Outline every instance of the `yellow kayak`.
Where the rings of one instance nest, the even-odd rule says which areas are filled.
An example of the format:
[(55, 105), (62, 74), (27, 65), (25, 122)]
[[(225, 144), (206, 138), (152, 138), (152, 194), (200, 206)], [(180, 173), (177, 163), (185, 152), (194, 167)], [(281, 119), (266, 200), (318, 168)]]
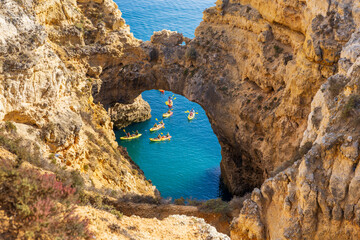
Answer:
[(169, 140), (171, 140), (171, 136), (167, 137), (163, 136), (159, 139), (160, 138), (150, 138), (149, 137), (150, 141), (155, 142), (159, 142)]
[(173, 114), (172, 110), (170, 113), (165, 113), (161, 116), (163, 116), (163, 118), (167, 118), (173, 115)]
[(164, 124), (161, 124), (156, 127), (151, 128), (150, 131), (156, 131), (162, 129), (160, 128), (164, 128)]
[(189, 120), (190, 120), (194, 119), (195, 115), (195, 114), (194, 112), (191, 116), (189, 112), (188, 119)]
[(127, 137), (128, 136), (120, 137), (121, 140), (129, 140), (138, 138), (143, 134), (138, 134), (138, 135)]

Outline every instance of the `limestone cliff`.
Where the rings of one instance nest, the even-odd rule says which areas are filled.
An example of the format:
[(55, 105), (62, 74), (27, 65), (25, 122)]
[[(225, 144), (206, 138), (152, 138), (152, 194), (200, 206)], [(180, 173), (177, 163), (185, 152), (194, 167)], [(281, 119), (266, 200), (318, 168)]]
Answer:
[(106, 0), (100, 4), (95, 2), (57, 1), (17, 1), (7, 0), (0, 3), (0, 50), (0, 119), (5, 122), (10, 122), (15, 126), (18, 137), (32, 143), (38, 147), (43, 158), (52, 161), (60, 167), (70, 170), (75, 169), (80, 171), (88, 186), (101, 190), (117, 191), (121, 194), (133, 193), (154, 196), (154, 187), (145, 178), (140, 170), (122, 154), (116, 142), (110, 117), (101, 105), (93, 103), (91, 92), (91, 82), (99, 81), (98, 77), (102, 70), (96, 62), (110, 62), (127, 54), (124, 50), (138, 45), (138, 41), (132, 37), (115, 3)]
[[(217, 233), (215, 228), (205, 223), (203, 219), (184, 216), (170, 216), (162, 221), (137, 217), (122, 217), (120, 212), (111, 205), (103, 205), (102, 199), (106, 197), (134, 197), (158, 201), (156, 188), (144, 176), (142, 172), (130, 158), (125, 150), (117, 145), (110, 116), (103, 106), (93, 101), (92, 87), (100, 86), (102, 81), (100, 77), (109, 64), (125, 64), (135, 62), (142, 51), (139, 47), (141, 43), (132, 36), (115, 3), (110, 0), (28, 0), (0, 0), (0, 188), (2, 192), (0, 202), (0, 238), (11, 239), (78, 239), (89, 238), (106, 239), (110, 238), (123, 239), (166, 239), (193, 238), (229, 239), (226, 235)], [(132, 106), (117, 106), (117, 120), (127, 110), (145, 106), (143, 119), (149, 116), (150, 110), (140, 96)], [(154, 225), (159, 229), (154, 231)]]
[(116, 103), (113, 107), (108, 110), (112, 121), (117, 128), (123, 128), (135, 122), (142, 122), (147, 120), (151, 118), (151, 110), (150, 106), (146, 101), (142, 99), (141, 95), (134, 100), (134, 103), (130, 104), (124, 104)]
[(197, 29), (195, 39), (187, 39), (180, 34), (164, 30), (153, 35), (150, 42), (141, 42), (133, 37), (112, 0), (23, 1), (5, 0), (0, 3), (0, 44), (0, 117), (8, 135), (14, 134), (10, 122), (15, 125), (17, 134), (38, 147), (45, 158), (52, 152), (61, 167), (80, 170), (88, 183), (96, 188), (109, 188), (121, 192), (154, 195), (154, 189), (116, 146), (110, 118), (104, 110), (118, 103), (133, 103), (143, 90), (162, 88), (181, 94), (203, 106), (222, 147), (222, 174), (231, 191), (239, 195), (252, 190), (251, 198), (245, 201), (238, 217), (233, 221), (231, 238), (239, 239), (358, 239), (359, 232), (358, 159), (359, 126), (357, 120), (360, 106), (359, 81), (359, 43), (360, 3), (356, 1), (335, 1), (295, 0), (287, 1), (237, 0), (217, 1), (216, 6), (205, 10), (203, 21)]
[[(318, 239), (358, 239), (356, 178), (358, 153), (357, 128), (354, 123), (358, 110), (356, 61), (359, 54), (358, 47), (359, 1), (298, 1), (231, 0), (227, 1), (217, 1), (216, 6), (205, 10), (203, 21), (196, 30), (196, 37), (192, 40), (170, 31), (156, 32), (150, 41), (140, 44), (139, 60), (128, 65), (123, 64), (108, 66), (101, 76), (103, 83), (92, 92), (95, 100), (109, 106), (119, 99), (124, 102), (130, 102), (145, 89), (161, 88), (181, 94), (203, 106), (222, 147), (222, 174), (231, 191), (237, 195), (255, 189), (233, 225), (232, 238), (237, 239)], [(115, 80), (109, 76), (118, 76)]]

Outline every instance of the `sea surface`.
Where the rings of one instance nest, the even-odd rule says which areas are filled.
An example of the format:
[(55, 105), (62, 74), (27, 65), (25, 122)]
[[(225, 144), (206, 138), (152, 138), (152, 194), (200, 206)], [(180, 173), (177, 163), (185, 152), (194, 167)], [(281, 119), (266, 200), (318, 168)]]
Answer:
[[(120, 141), (120, 137), (125, 135), (123, 129), (117, 130), (115, 132), (119, 144), (126, 147), (131, 157), (140, 167), (144, 172), (146, 177), (152, 181), (164, 198), (170, 197), (174, 199), (182, 197), (203, 200), (227, 196), (220, 182), (220, 174), (221, 148), (216, 136), (213, 132), (204, 110), (197, 104), (188, 100), (184, 97), (167, 91), (163, 95), (157, 90), (150, 90), (142, 93), (143, 98), (150, 104), (152, 111), (152, 118), (146, 122), (133, 124), (124, 130), (129, 132), (138, 131), (143, 134), (139, 139), (128, 141)], [(188, 0), (179, 1), (167, 0), (116, 0), (125, 20), (129, 25), (134, 36), (145, 41), (149, 40), (154, 31), (165, 29), (181, 32), (187, 37), (193, 38), (195, 29), (201, 21), (203, 9), (214, 5), (215, 0), (200, 0), (196, 1)], [(162, 114), (166, 112), (168, 108), (165, 103), (169, 95), (174, 97), (173, 116), (167, 119), (162, 119)], [(172, 137), (171, 141), (161, 142), (150, 142), (149, 138), (156, 137), (159, 133), (165, 134), (169, 132)], [(149, 129), (160, 120), (164, 121), (166, 128), (152, 134)], [(195, 109), (197, 113), (194, 120), (188, 122), (186, 110)]]
[(130, 27), (131, 31), (136, 38), (146, 41), (150, 40), (150, 38), (154, 31), (160, 31), (164, 29), (181, 32), (184, 36), (193, 38), (195, 29), (201, 21), (203, 16), (202, 12), (207, 8), (214, 6), (215, 0), (183, 0), (179, 1), (175, 0), (115, 0), (123, 15), (122, 16)]

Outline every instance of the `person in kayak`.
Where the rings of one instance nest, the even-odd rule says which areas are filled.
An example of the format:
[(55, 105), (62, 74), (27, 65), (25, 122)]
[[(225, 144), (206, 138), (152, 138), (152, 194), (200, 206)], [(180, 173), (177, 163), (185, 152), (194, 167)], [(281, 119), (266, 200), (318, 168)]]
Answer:
[(155, 123), (153, 127), (155, 128), (158, 127), (156, 123)]
[(137, 129), (135, 133), (137, 135), (139, 135), (139, 133)]
[(164, 124), (162, 119), (160, 122), (160, 125), (163, 125)]
[(194, 116), (193, 115), (195, 112), (193, 108), (192, 108), (190, 112), (190, 116)]
[(166, 138), (169, 138), (170, 136), (169, 131), (166, 135)]
[(131, 136), (129, 131), (126, 135), (128, 136), (126, 137), (130, 137)]
[(159, 139), (161, 139), (161, 135), (159, 133), (157, 137)]
[(168, 101), (168, 105), (169, 109), (172, 107), (173, 103), (171, 98), (169, 95)]

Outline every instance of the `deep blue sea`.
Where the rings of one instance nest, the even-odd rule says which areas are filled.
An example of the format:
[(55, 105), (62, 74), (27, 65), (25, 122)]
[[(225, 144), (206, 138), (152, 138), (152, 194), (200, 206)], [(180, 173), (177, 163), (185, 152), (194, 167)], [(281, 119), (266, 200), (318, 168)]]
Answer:
[(179, 1), (173, 0), (115, 0), (119, 7), (123, 15), (122, 16), (126, 21), (135, 37), (147, 41), (149, 40), (154, 31), (160, 31), (164, 29), (181, 32), (187, 37), (193, 38), (195, 29), (198, 26), (202, 19), (203, 14), (202, 13), (206, 8), (214, 6), (215, 0), (183, 0)]
[[(204, 110), (197, 104), (189, 101), (185, 97), (168, 92), (162, 94), (157, 90), (150, 90), (142, 93), (143, 98), (150, 104), (152, 111), (152, 118), (146, 122), (133, 124), (126, 128), (127, 133), (137, 130), (143, 134), (139, 139), (128, 141), (120, 141), (119, 138), (124, 135), (123, 129), (117, 130), (115, 132), (119, 144), (127, 148), (130, 156), (140, 167), (144, 171), (146, 178), (151, 179), (163, 197), (181, 198), (195, 198), (201, 200), (216, 198), (222, 195), (223, 188), (220, 187), (220, 173), (221, 149), (216, 136), (213, 132)], [(145, 41), (149, 40), (154, 31), (165, 29), (181, 32), (187, 37), (193, 38), (195, 29), (201, 21), (203, 9), (214, 5), (214, 0), (185, 0), (181, 1), (165, 0), (115, 0), (123, 14), (123, 16), (135, 37)], [(164, 120), (165, 128), (158, 132), (152, 134), (149, 130), (157, 120), (162, 120), (162, 114), (166, 112), (168, 108), (165, 104), (168, 96), (174, 96), (173, 116)], [(150, 142), (149, 137), (156, 137), (159, 132), (165, 134), (169, 132), (172, 137), (171, 141), (161, 142)], [(188, 122), (186, 110), (195, 109), (198, 113), (194, 120)]]

